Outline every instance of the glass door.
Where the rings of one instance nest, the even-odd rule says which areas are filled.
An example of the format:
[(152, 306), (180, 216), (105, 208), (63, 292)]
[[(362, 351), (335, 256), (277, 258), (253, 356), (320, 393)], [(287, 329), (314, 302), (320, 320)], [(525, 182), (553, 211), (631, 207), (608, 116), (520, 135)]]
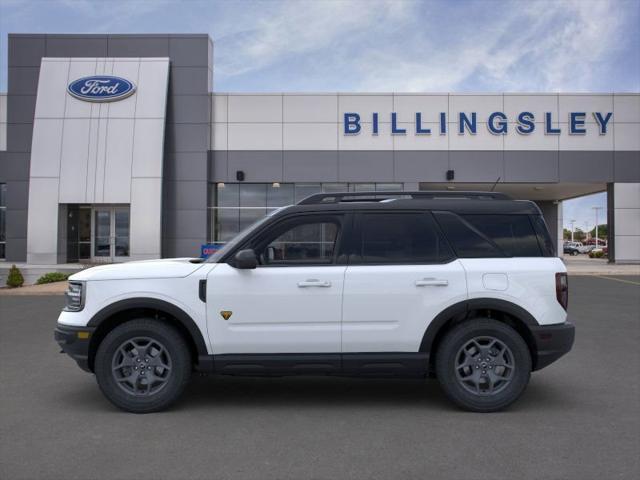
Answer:
[(129, 249), (130, 216), (129, 207), (95, 207), (93, 218), (93, 259), (97, 262), (108, 262), (127, 261), (130, 254)]
[(130, 212), (128, 207), (117, 207), (112, 210), (112, 230), (114, 233), (112, 240), (112, 255), (115, 261), (127, 261), (130, 254), (129, 249)]
[(111, 251), (111, 208), (96, 208), (94, 211), (94, 235), (93, 256), (96, 261), (110, 261), (112, 256)]

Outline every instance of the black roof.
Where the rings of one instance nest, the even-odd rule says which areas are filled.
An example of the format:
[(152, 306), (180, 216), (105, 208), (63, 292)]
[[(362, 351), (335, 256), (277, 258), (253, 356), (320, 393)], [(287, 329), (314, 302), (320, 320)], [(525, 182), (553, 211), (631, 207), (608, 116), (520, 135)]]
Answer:
[(449, 211), (462, 214), (531, 214), (538, 215), (542, 213), (534, 202), (526, 200), (514, 200), (504, 194), (495, 192), (465, 192), (461, 191), (449, 192), (423, 191), (419, 192), (352, 192), (316, 194), (305, 198), (295, 205), (283, 209), (275, 215), (303, 212), (360, 211), (385, 211), (410, 210)]

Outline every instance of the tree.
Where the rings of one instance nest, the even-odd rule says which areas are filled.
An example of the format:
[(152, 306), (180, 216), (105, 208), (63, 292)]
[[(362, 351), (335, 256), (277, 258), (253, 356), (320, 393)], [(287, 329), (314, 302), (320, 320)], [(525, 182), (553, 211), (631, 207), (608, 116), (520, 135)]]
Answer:
[(579, 242), (583, 241), (586, 237), (586, 235), (579, 227), (576, 227), (575, 231), (574, 229), (574, 241)]
[(13, 288), (22, 286), (24, 282), (23, 276), (14, 263), (9, 271), (9, 273), (6, 282), (7, 286)]
[[(606, 224), (602, 224), (598, 225), (598, 238), (603, 239), (607, 238), (608, 234), (608, 225)], [(595, 227), (589, 232), (592, 237), (596, 237)]]

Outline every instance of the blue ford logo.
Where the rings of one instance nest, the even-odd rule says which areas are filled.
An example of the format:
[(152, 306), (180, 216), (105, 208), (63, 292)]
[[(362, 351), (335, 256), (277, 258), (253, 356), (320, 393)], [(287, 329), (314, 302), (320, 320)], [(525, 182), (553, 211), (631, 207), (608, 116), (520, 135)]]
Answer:
[(76, 80), (68, 85), (68, 93), (81, 100), (95, 102), (104, 102), (120, 100), (129, 96), (134, 93), (136, 87), (132, 82), (120, 77), (103, 75), (105, 76), (96, 76), (84, 77)]

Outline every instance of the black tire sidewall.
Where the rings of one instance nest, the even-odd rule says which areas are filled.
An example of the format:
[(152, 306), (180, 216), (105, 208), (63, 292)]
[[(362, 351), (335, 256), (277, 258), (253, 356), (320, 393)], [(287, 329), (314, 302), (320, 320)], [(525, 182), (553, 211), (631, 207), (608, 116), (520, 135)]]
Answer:
[[(188, 347), (179, 332), (169, 325), (153, 319), (135, 319), (127, 322), (115, 328), (103, 339), (98, 348), (95, 360), (95, 373), (98, 384), (104, 395), (116, 406), (126, 411), (137, 413), (148, 413), (165, 409), (179, 397), (189, 380), (192, 366)], [(149, 396), (139, 397), (128, 394), (118, 386), (111, 372), (111, 367), (113, 356), (121, 344), (127, 340), (139, 336), (151, 337), (163, 344), (171, 357), (172, 367), (167, 384), (158, 392)]]
[[(436, 371), (437, 377), (446, 395), (455, 403), (462, 408), (473, 411), (484, 412), (498, 411), (507, 407), (517, 400), (524, 391), (529, 381), (531, 369), (531, 356), (528, 347), (518, 332), (510, 326), (492, 319), (473, 319), (461, 323), (448, 332), (438, 348), (436, 359)], [(461, 347), (471, 339), (480, 336), (493, 336), (507, 345), (513, 354), (515, 361), (514, 377), (505, 389), (492, 396), (485, 396), (475, 395), (465, 389), (457, 379), (454, 367), (456, 355)]]

